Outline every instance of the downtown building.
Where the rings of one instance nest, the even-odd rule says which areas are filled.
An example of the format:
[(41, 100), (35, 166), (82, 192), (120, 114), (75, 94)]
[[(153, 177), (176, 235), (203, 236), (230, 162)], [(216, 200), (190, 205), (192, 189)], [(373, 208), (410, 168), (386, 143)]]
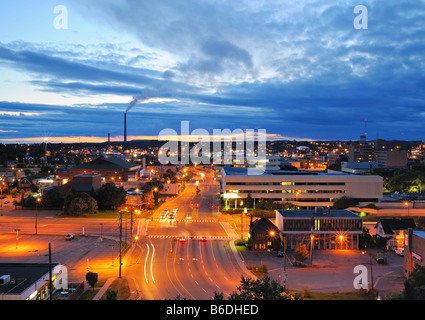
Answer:
[(358, 215), (348, 210), (325, 209), (321, 207), (318, 207), (313, 210), (276, 210), (276, 225), (280, 231), (283, 241), (284, 248), (292, 250), (296, 249), (299, 244), (303, 244), (310, 248), (317, 250), (346, 250), (359, 249), (359, 243), (360, 237), (363, 231), (363, 219)]
[(250, 197), (253, 202), (253, 206), (255, 209), (255, 204), (264, 199), (270, 199), (284, 203), (290, 203), (294, 205), (299, 209), (313, 209), (316, 207), (329, 207), (333, 206), (335, 200), (345, 196), (346, 197), (355, 199), (360, 203), (371, 203), (376, 202), (383, 197), (383, 181), (382, 177), (373, 175), (356, 175), (340, 173), (328, 173), (309, 171), (288, 171), (280, 170), (266, 171), (262, 174), (256, 175), (249, 175), (246, 168), (238, 168), (226, 167), (222, 169), (220, 184), (222, 198), (226, 208), (234, 208), (243, 207), (246, 199)]

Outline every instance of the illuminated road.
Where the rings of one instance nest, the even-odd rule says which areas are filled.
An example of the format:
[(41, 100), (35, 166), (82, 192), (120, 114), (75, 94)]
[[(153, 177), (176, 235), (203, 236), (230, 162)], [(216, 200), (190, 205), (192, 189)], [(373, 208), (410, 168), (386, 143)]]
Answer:
[[(212, 174), (207, 174), (199, 184), (201, 191), (200, 195), (196, 197), (196, 183), (188, 183), (185, 191), (173, 200), (169, 201), (156, 211), (153, 220), (142, 221), (138, 233), (142, 235), (138, 241), (128, 264), (126, 276), (135, 279), (141, 299), (153, 300), (164, 299), (174, 299), (178, 296), (185, 299), (208, 300), (213, 298), (214, 292), (223, 293), (225, 300), (233, 292), (240, 283), (241, 276), (246, 274), (240, 263), (238, 253), (230, 246), (229, 241), (235, 238), (235, 234), (228, 234), (218, 220), (218, 185), (214, 182)], [(159, 219), (161, 213), (167, 206), (171, 212), (176, 207), (178, 208), (177, 219), (173, 221), (167, 219), (163, 220)], [(186, 212), (192, 212), (192, 220), (186, 220)], [(185, 241), (178, 241), (181, 236), (185, 236)], [(206, 237), (207, 241), (201, 241), (202, 237)], [(199, 208), (195, 204), (199, 202)]]
[[(179, 296), (186, 299), (213, 299), (214, 292), (223, 293), (226, 299), (240, 283), (241, 275), (250, 275), (243, 266), (238, 255), (230, 242), (238, 236), (230, 227), (222, 228), (224, 222), (220, 221), (218, 187), (211, 172), (205, 172), (205, 176), (197, 175), (192, 182), (186, 183), (186, 189), (178, 196), (162, 205), (154, 214), (152, 219), (136, 219), (134, 223), (133, 235), (139, 235), (139, 239), (133, 241), (130, 251), (123, 256), (122, 276), (134, 281), (140, 299), (156, 300), (161, 299), (175, 299)], [(64, 236), (68, 233), (84, 235), (109, 237), (117, 241), (119, 236), (119, 219), (73, 218), (58, 218), (47, 212), (40, 212), (37, 216), (37, 237), (41, 238), (45, 235), (57, 235)], [(102, 260), (96, 262), (95, 258), (89, 255), (89, 251), (98, 247), (98, 243), (89, 242), (89, 246), (79, 249), (77, 246), (70, 258), (76, 262), (66, 260), (71, 272), (71, 277), (79, 277), (89, 266), (94, 270), (98, 270), (105, 276), (110, 273), (117, 277), (117, 258), (118, 252), (116, 243), (112, 261), (109, 256), (111, 245), (103, 245)], [(34, 211), (28, 211), (14, 217), (12, 212), (0, 218), (0, 234), (13, 234), (16, 229), (20, 229), (19, 233), (28, 237), (35, 237), (36, 216)], [(159, 220), (160, 213), (167, 207), (171, 210), (178, 206), (177, 218), (173, 220)], [(130, 240), (130, 222), (123, 221), (123, 241)], [(192, 213), (192, 219), (186, 220), (186, 212)], [(201, 190), (200, 195), (196, 195), (197, 185)], [(178, 241), (180, 236), (185, 236), (185, 241)], [(66, 251), (59, 254), (66, 258)], [(62, 236), (57, 241), (64, 242)], [(200, 241), (204, 236), (207, 241)]]
[(132, 255), (132, 261), (127, 264), (126, 276), (137, 280), (138, 289), (141, 299), (155, 300), (162, 299), (174, 299), (178, 296), (188, 299), (209, 300), (213, 298), (214, 292), (223, 292), (225, 298), (236, 289), (244, 272), (240, 267), (227, 241), (216, 240), (203, 242), (199, 240), (188, 240), (183, 242), (173, 239), (152, 239), (144, 238), (137, 243), (137, 255)]

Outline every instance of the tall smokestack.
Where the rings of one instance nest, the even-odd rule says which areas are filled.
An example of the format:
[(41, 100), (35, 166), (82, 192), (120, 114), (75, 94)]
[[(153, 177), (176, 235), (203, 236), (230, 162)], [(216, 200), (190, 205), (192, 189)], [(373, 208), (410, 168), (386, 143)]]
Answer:
[(124, 143), (128, 142), (127, 141), (127, 123), (126, 112), (124, 115)]

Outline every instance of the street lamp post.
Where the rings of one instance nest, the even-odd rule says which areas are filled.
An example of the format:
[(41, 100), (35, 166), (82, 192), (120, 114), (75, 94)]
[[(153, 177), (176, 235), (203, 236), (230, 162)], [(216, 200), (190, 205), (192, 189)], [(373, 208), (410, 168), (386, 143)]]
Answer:
[(18, 249), (19, 243), (18, 244), (19, 238), (19, 231), (22, 229), (15, 229), (16, 233), (17, 231), (16, 242), (16, 249)]
[(404, 205), (407, 207), (408, 217), (410, 216), (409, 211), (409, 202), (405, 201), (407, 202), (404, 202)]
[(37, 198), (36, 201), (36, 205), (35, 220), (35, 235), (37, 235), (37, 228), (38, 212), (38, 203), (42, 202), (41, 201), (41, 198)]
[(310, 267), (312, 264), (312, 256), (314, 243), (315, 235), (313, 234), (311, 234), (310, 239)]
[(122, 260), (122, 209), (120, 212), (120, 233), (119, 250), (119, 278), (121, 278)]

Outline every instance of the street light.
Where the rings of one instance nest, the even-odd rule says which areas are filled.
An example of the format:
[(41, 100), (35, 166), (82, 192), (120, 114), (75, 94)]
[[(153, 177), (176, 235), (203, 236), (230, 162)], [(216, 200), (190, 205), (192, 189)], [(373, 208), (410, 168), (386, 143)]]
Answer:
[(35, 235), (37, 235), (37, 227), (38, 211), (38, 204), (42, 202), (40, 201), (42, 201), (40, 197), (39, 196), (36, 200), (36, 206), (35, 221)]
[(409, 217), (409, 202), (405, 201), (407, 202), (404, 202), (404, 204), (407, 208), (408, 214)]
[(310, 239), (311, 240), (310, 243), (310, 265), (312, 265), (312, 255), (314, 243), (315, 235), (313, 234), (311, 234)]
[(344, 236), (343, 235), (339, 235), (340, 245), (341, 243), (341, 250), (342, 248), (342, 244), (344, 240)]

